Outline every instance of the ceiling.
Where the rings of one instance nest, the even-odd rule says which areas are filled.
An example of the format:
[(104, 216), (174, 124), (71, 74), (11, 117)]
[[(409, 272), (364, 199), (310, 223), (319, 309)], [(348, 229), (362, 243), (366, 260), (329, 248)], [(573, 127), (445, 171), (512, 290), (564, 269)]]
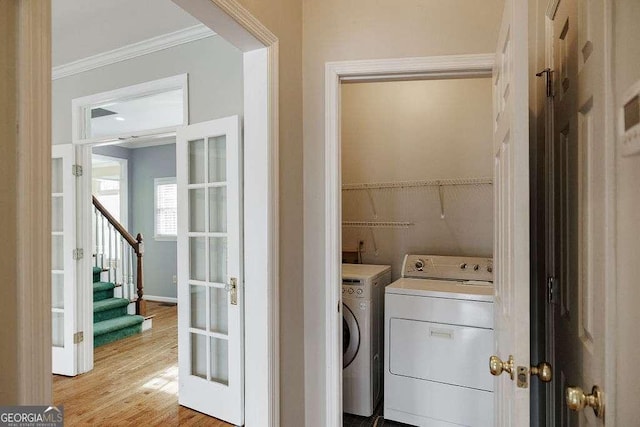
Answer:
[(157, 36), (193, 26), (198, 25), (198, 21), (170, 0), (52, 0), (52, 62), (54, 67), (118, 48)]

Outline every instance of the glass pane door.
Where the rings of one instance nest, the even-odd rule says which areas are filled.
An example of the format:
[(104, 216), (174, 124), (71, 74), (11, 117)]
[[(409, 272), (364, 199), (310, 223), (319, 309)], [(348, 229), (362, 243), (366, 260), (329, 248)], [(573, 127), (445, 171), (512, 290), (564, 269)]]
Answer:
[(72, 172), (72, 167), (74, 158), (72, 144), (52, 146), (52, 162), (51, 215), (52, 225), (51, 229), (52, 275), (51, 285), (52, 315), (52, 367), (53, 373), (65, 375), (73, 375), (77, 373), (76, 367), (75, 348), (73, 341), (74, 325), (75, 269), (75, 262), (73, 258), (73, 252), (75, 245), (75, 178)]
[(191, 306), (190, 342), (191, 354), (191, 374), (221, 384), (228, 385), (228, 291), (227, 286), (226, 179), (226, 135), (188, 140), (189, 162), (189, 181), (187, 186), (190, 201), (188, 238), (190, 263), (189, 274), (189, 299)]
[(243, 394), (242, 305), (241, 234), (241, 156), (238, 117), (232, 117), (185, 127), (180, 130), (177, 137), (178, 231), (178, 263), (180, 403), (197, 410), (238, 425), (243, 424)]

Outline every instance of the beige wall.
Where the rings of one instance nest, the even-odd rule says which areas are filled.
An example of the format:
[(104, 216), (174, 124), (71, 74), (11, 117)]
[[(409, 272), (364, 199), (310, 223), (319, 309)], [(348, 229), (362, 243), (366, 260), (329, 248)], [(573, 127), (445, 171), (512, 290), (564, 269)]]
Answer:
[[(638, 408), (638, 396), (640, 396), (640, 384), (635, 375), (629, 374), (636, 371), (640, 361), (640, 347), (638, 343), (638, 326), (640, 322), (640, 311), (637, 307), (640, 303), (640, 264), (638, 260), (640, 248), (640, 192), (637, 187), (640, 180), (640, 155), (629, 157), (622, 157), (618, 149), (616, 163), (617, 173), (617, 303), (617, 359), (616, 424), (620, 426), (639, 425), (640, 415)], [(640, 3), (636, 0), (614, 0), (614, 77), (616, 114), (624, 92), (634, 83), (640, 80), (640, 31), (638, 27), (640, 20)]]
[(302, 0), (238, 0), (246, 8), (278, 37), (280, 58), (279, 67), (280, 89), (279, 93), (280, 147), (280, 256), (281, 388), (281, 423), (283, 427), (300, 426), (305, 416), (304, 395), (304, 345), (302, 250), (303, 244), (302, 177)]
[[(342, 183), (370, 183), (489, 177), (493, 175), (492, 146), (492, 78), (475, 78), (343, 84), (341, 93), (342, 157)], [(412, 252), (448, 255), (493, 256), (493, 194), (491, 185), (444, 187), (445, 218), (441, 218), (438, 187), (370, 191), (375, 207), (375, 216), (366, 191), (343, 191), (343, 221), (405, 221), (415, 223), (408, 229), (375, 229), (373, 235), (370, 229), (343, 227), (343, 250), (356, 250), (359, 240), (364, 242), (363, 263), (391, 265), (393, 280), (399, 277), (404, 254)]]
[(422, 0), (382, 1), (354, 0), (347, 2), (336, 0), (303, 0), (304, 27), (303, 32), (304, 120), (304, 297), (306, 409), (306, 426), (324, 426), (325, 389), (324, 346), (324, 321), (325, 317), (324, 294), (326, 283), (324, 275), (324, 241), (325, 237), (324, 220), (324, 75), (325, 63), (329, 61), (474, 53), (493, 53), (502, 10), (502, 0), (489, 0), (481, 2), (471, 2), (464, 0)]

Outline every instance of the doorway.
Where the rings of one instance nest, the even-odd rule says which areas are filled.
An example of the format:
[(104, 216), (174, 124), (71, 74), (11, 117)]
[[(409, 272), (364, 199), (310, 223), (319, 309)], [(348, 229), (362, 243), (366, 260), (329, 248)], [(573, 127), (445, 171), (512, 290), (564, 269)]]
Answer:
[[(427, 321), (433, 330), (447, 331), (444, 318), (428, 316), (396, 302), (400, 299), (415, 301), (427, 299), (423, 294), (395, 296), (393, 290), (408, 278), (430, 287), (435, 276), (449, 279), (453, 283), (464, 275), (468, 281), (473, 278), (488, 290), (492, 287), (493, 239), (492, 79), (488, 77), (371, 82), (346, 82), (341, 85), (342, 228), (343, 362), (343, 425), (373, 425), (381, 422), (384, 413), (384, 423), (402, 422), (415, 425), (426, 416), (466, 425), (470, 418), (480, 426), (491, 422), (482, 418), (491, 411), (486, 407), (480, 414), (456, 409), (456, 415), (446, 412), (446, 405), (435, 404), (429, 399), (414, 407), (406, 402), (412, 399), (404, 392), (410, 389), (421, 395), (429, 395), (434, 380), (440, 383), (438, 393), (458, 401), (469, 396), (452, 397), (458, 390), (473, 386), (476, 400), (491, 401), (493, 379), (483, 368), (477, 383), (420, 367), (437, 364), (437, 356), (428, 357), (446, 346), (451, 350), (466, 345), (461, 333), (449, 334), (450, 339), (424, 337), (424, 346), (435, 346), (428, 354), (400, 337), (399, 327), (409, 335)], [(452, 353), (448, 361), (462, 371), (466, 365), (484, 368), (493, 351), (492, 327), (475, 342), (477, 353), (456, 359)], [(474, 324), (474, 317), (461, 315), (459, 319), (450, 318), (446, 321), (467, 327)], [(414, 263), (404, 259), (409, 255), (423, 261), (422, 273), (412, 271)], [(390, 269), (390, 278), (376, 272), (373, 268)], [(469, 264), (468, 271), (456, 267), (465, 262)], [(406, 320), (401, 327), (394, 319), (399, 317)], [(479, 330), (467, 329), (465, 334), (477, 334)], [(491, 307), (493, 303), (482, 301), (481, 307)], [(456, 268), (445, 272), (446, 266), (454, 264)], [(440, 294), (454, 299), (453, 292)], [(411, 363), (417, 359), (424, 360), (424, 364)]]
[[(340, 93), (341, 84), (350, 81), (378, 81), (393, 80), (395, 75), (402, 75), (404, 79), (423, 79), (435, 76), (440, 78), (481, 77), (490, 76), (494, 65), (494, 55), (470, 55), (460, 56), (420, 58), (358, 62), (327, 63), (327, 82), (325, 98), (326, 106), (326, 173), (327, 179), (326, 190), (327, 216), (326, 221), (328, 253), (325, 266), (326, 274), (331, 285), (326, 288), (326, 307), (342, 306), (341, 288), (342, 278), (341, 268), (342, 262), (342, 181), (340, 172), (342, 156), (341, 152)], [(327, 421), (338, 426), (342, 421), (342, 386), (343, 382), (342, 371), (343, 338), (342, 333), (342, 314), (340, 308), (337, 314), (327, 313), (326, 334), (326, 358), (328, 362), (327, 412), (326, 417)]]
[[(263, 260), (246, 267), (244, 283), (250, 291), (245, 294), (244, 308), (251, 314), (247, 318), (244, 340), (247, 353), (264, 361), (261, 365), (247, 364), (245, 384), (256, 392), (247, 398), (245, 421), (259, 424), (278, 425), (279, 403), (279, 361), (277, 354), (279, 343), (277, 324), (278, 320), (277, 281), (278, 272), (277, 149), (278, 124), (277, 119), (278, 100), (277, 77), (277, 38), (244, 9), (240, 8), (224, 12), (212, 2), (184, 2), (183, 7), (194, 16), (202, 17), (202, 21), (242, 51), (244, 82), (244, 138), (246, 150), (243, 151), (244, 179), (253, 183), (245, 192), (245, 206), (243, 222), (250, 224), (252, 238), (243, 242), (245, 257)], [(83, 370), (92, 369), (91, 351), (90, 347), (79, 351)], [(79, 160), (85, 167), (89, 164), (87, 152), (85, 148)], [(80, 199), (85, 199), (89, 192), (87, 184), (80, 188)], [(85, 325), (91, 320), (87, 317), (80, 320), (79, 325)], [(85, 221), (80, 227), (86, 230), (88, 226)]]

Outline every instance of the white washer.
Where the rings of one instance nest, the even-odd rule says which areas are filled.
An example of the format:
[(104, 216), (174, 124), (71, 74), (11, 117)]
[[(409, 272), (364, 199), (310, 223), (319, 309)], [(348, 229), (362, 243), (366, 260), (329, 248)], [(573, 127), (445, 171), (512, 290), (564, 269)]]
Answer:
[(343, 326), (343, 412), (363, 416), (371, 416), (381, 397), (383, 376), (382, 366), (384, 307), (384, 289), (391, 281), (391, 266), (385, 265), (342, 264)]
[(421, 255), (406, 255), (401, 278), (385, 288), (385, 325), (384, 418), (420, 426), (493, 426), (493, 401), (494, 379), (488, 371), (488, 361), (494, 350), (494, 296), (492, 258), (452, 257)]

